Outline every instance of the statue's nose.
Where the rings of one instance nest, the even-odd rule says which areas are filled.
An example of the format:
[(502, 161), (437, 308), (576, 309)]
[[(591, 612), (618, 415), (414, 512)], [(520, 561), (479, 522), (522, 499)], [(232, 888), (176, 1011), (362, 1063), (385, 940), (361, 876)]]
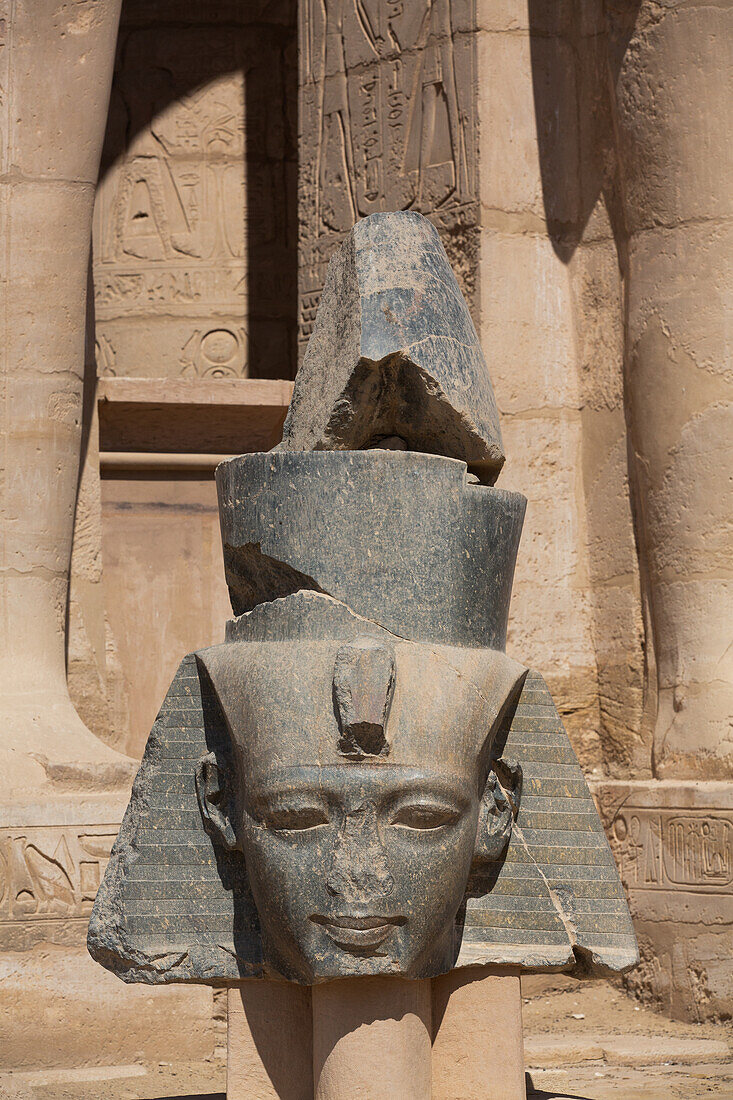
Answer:
[(394, 887), (394, 881), (389, 871), (386, 856), (378, 830), (376, 807), (373, 801), (366, 801), (354, 811), (346, 815), (338, 835), (326, 883), (326, 887), (329, 893), (352, 903), (360, 903), (388, 895)]

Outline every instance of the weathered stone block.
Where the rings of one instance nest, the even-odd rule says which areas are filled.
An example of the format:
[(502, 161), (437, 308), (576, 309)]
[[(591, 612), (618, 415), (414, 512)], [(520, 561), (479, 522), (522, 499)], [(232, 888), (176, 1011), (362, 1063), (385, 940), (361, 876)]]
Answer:
[(464, 463), (428, 454), (377, 451), (297, 453), (280, 452), (246, 456), (221, 464), (217, 472), (226, 575), (235, 614), (250, 610), (258, 604), (303, 589), (325, 592), (395, 633), (416, 639), (504, 648), (514, 565), (525, 507), (521, 495), (468, 482)]
[(594, 785), (594, 792), (630, 904), (640, 942), (641, 962), (638, 972), (629, 977), (630, 985), (673, 1016), (682, 1019), (727, 1018), (733, 1009), (733, 793), (730, 783), (669, 780), (603, 782)]
[(313, 332), (296, 382), (281, 445), (283, 450), (354, 450), (378, 446), (383, 440), (398, 436), (407, 450), (447, 455), (467, 461), (485, 480), (493, 483), (504, 461), (498, 414), (489, 375), (475, 328), (436, 230), (420, 214), (402, 213), (375, 214), (356, 224), (331, 261)]

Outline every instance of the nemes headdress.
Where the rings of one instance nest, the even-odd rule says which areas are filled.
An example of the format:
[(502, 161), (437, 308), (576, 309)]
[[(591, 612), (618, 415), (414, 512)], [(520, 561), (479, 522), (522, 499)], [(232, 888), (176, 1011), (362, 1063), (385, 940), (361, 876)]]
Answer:
[[(357, 224), (334, 256), (279, 447), (272, 452), (239, 456), (219, 466), (217, 481), (226, 576), (234, 612), (223, 644), (184, 657), (160, 708), (90, 922), (89, 947), (93, 957), (127, 981), (225, 983), (264, 974), (261, 919), (255, 906), (242, 853), (212, 828), (212, 816), (233, 797), (226, 775), (249, 766), (261, 750), (253, 733), (244, 763), (232, 759), (231, 728), (261, 728), (269, 715), (282, 732), (277, 751), (284, 767), (305, 758), (327, 764), (349, 761), (387, 767), (431, 761), (473, 760), (503, 826), (478, 848), (456, 924), (455, 967), (489, 964), (594, 976), (631, 967), (639, 958), (628, 908), (598, 814), (552, 698), (542, 676), (505, 656), (509, 601), (526, 500), (493, 486), (505, 459), (492, 385), (474, 326), (434, 227), (417, 213), (375, 214)], [(323, 720), (309, 720), (305, 695)], [(210, 808), (202, 811), (202, 785)]]

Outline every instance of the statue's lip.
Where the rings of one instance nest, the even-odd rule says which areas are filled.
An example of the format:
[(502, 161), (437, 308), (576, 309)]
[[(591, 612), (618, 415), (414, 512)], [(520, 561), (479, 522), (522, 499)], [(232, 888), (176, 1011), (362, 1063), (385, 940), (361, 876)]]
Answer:
[(400, 925), (406, 923), (406, 918), (402, 916), (390, 916), (380, 915), (360, 917), (348, 914), (340, 915), (324, 916), (318, 914), (310, 917), (316, 923), (341, 928), (360, 930), (379, 928), (390, 925)]
[(348, 949), (366, 949), (376, 947), (386, 939), (397, 927), (406, 923), (406, 918), (402, 916), (376, 916), (359, 917), (350, 915), (326, 916), (319, 915), (311, 915), (311, 920), (321, 925), (333, 941), (339, 945)]

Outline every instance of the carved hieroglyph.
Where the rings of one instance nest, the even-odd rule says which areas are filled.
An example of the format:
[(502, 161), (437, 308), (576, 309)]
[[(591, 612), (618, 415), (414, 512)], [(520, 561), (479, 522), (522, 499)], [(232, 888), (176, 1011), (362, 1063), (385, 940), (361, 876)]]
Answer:
[[(95, 210), (94, 263), (98, 367), (101, 375), (242, 377), (253, 374), (287, 377), (290, 372), (289, 338), (291, 299), (283, 290), (283, 266), (288, 253), (286, 207), (287, 117), (283, 102), (271, 89), (286, 86), (284, 54), (268, 28), (243, 26), (237, 33), (214, 25), (138, 29), (122, 26), (103, 169)], [(252, 294), (248, 287), (248, 270), (254, 265), (258, 283)], [(250, 357), (259, 359), (251, 370)]]
[(356, 220), (378, 211), (412, 209), (429, 216), (439, 230), (469, 304), (473, 295), (475, 229), (478, 224), (478, 196), (475, 163), (475, 60), (473, 0), (307, 0), (300, 4), (300, 190), (299, 337), (303, 349), (311, 330), (331, 253)]
[(696, 810), (677, 810), (635, 806), (624, 813), (624, 807), (614, 815), (611, 833), (611, 844), (621, 876), (631, 890), (667, 890), (679, 888), (697, 893), (731, 893), (733, 889), (733, 819), (730, 813), (706, 813)]
[(712, 1018), (726, 1004), (733, 966), (733, 793), (728, 782), (636, 781), (601, 781), (594, 791), (619, 871), (633, 909), (642, 961), (629, 982), (676, 1016), (697, 1019)]
[(38, 942), (72, 944), (83, 943), (88, 918), (109, 857), (118, 827), (116, 823), (105, 825), (60, 826), (56, 825), (7, 828), (0, 829), (0, 949), (25, 950)]

